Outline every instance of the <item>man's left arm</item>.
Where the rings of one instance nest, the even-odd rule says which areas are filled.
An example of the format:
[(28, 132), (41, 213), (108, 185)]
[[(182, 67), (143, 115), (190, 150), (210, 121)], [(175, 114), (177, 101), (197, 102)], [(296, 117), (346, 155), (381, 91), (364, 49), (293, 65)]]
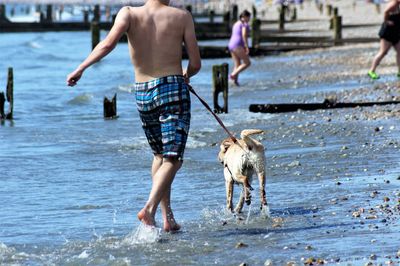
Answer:
[(68, 75), (67, 80), (67, 85), (72, 86), (76, 85), (78, 80), (80, 79), (84, 71), (89, 67), (95, 63), (99, 61), (113, 50), (116, 46), (119, 40), (124, 33), (128, 31), (130, 21), (129, 17), (130, 9), (129, 7), (124, 7), (118, 12), (113, 26), (106, 38), (99, 43), (93, 50), (89, 55), (78, 67), (78, 68)]

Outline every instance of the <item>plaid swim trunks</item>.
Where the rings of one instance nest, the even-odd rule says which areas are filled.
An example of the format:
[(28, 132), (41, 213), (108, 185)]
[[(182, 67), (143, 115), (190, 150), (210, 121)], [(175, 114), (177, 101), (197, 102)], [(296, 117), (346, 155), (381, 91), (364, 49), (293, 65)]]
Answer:
[(135, 83), (135, 88), (136, 102), (143, 128), (149, 144), (154, 154), (161, 154), (165, 157), (176, 157), (180, 160), (183, 160), (183, 155), (189, 131), (191, 114), (190, 113), (191, 102), (188, 87), (184, 81), (184, 76), (172, 75), (159, 78), (146, 82)]

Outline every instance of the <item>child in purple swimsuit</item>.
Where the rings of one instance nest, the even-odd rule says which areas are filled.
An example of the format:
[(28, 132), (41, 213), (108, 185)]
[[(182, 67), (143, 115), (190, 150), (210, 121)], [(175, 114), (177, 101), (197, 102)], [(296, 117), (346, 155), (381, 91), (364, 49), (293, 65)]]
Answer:
[(232, 32), (228, 47), (234, 62), (234, 66), (233, 70), (230, 75), (230, 79), (234, 82), (235, 85), (239, 86), (238, 79), (239, 73), (241, 72), (250, 66), (249, 50), (248, 46), (248, 42), (247, 40), (250, 29), (248, 23), (250, 19), (251, 14), (245, 9), (240, 15), (240, 19), (233, 25)]

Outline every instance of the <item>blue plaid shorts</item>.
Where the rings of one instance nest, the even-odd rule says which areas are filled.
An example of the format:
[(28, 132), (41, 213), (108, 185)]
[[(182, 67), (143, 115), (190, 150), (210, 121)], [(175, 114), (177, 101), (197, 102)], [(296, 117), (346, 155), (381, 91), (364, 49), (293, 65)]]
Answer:
[(184, 80), (183, 76), (174, 75), (159, 78), (146, 82), (135, 83), (135, 88), (136, 102), (140, 117), (142, 122), (142, 126), (146, 135), (148, 142), (152, 149), (154, 154), (161, 154), (165, 157), (176, 157), (180, 160), (183, 160), (183, 156), (189, 131), (191, 114), (190, 113), (191, 105), (189, 89)]

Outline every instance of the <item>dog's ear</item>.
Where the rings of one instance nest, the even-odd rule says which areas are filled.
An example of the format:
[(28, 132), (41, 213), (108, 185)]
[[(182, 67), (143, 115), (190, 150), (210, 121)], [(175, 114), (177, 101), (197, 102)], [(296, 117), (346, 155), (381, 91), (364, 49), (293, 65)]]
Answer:
[(231, 140), (224, 140), (222, 143), (221, 147), (225, 148), (224, 149), (224, 151), (228, 151), (226, 150), (233, 144)]

